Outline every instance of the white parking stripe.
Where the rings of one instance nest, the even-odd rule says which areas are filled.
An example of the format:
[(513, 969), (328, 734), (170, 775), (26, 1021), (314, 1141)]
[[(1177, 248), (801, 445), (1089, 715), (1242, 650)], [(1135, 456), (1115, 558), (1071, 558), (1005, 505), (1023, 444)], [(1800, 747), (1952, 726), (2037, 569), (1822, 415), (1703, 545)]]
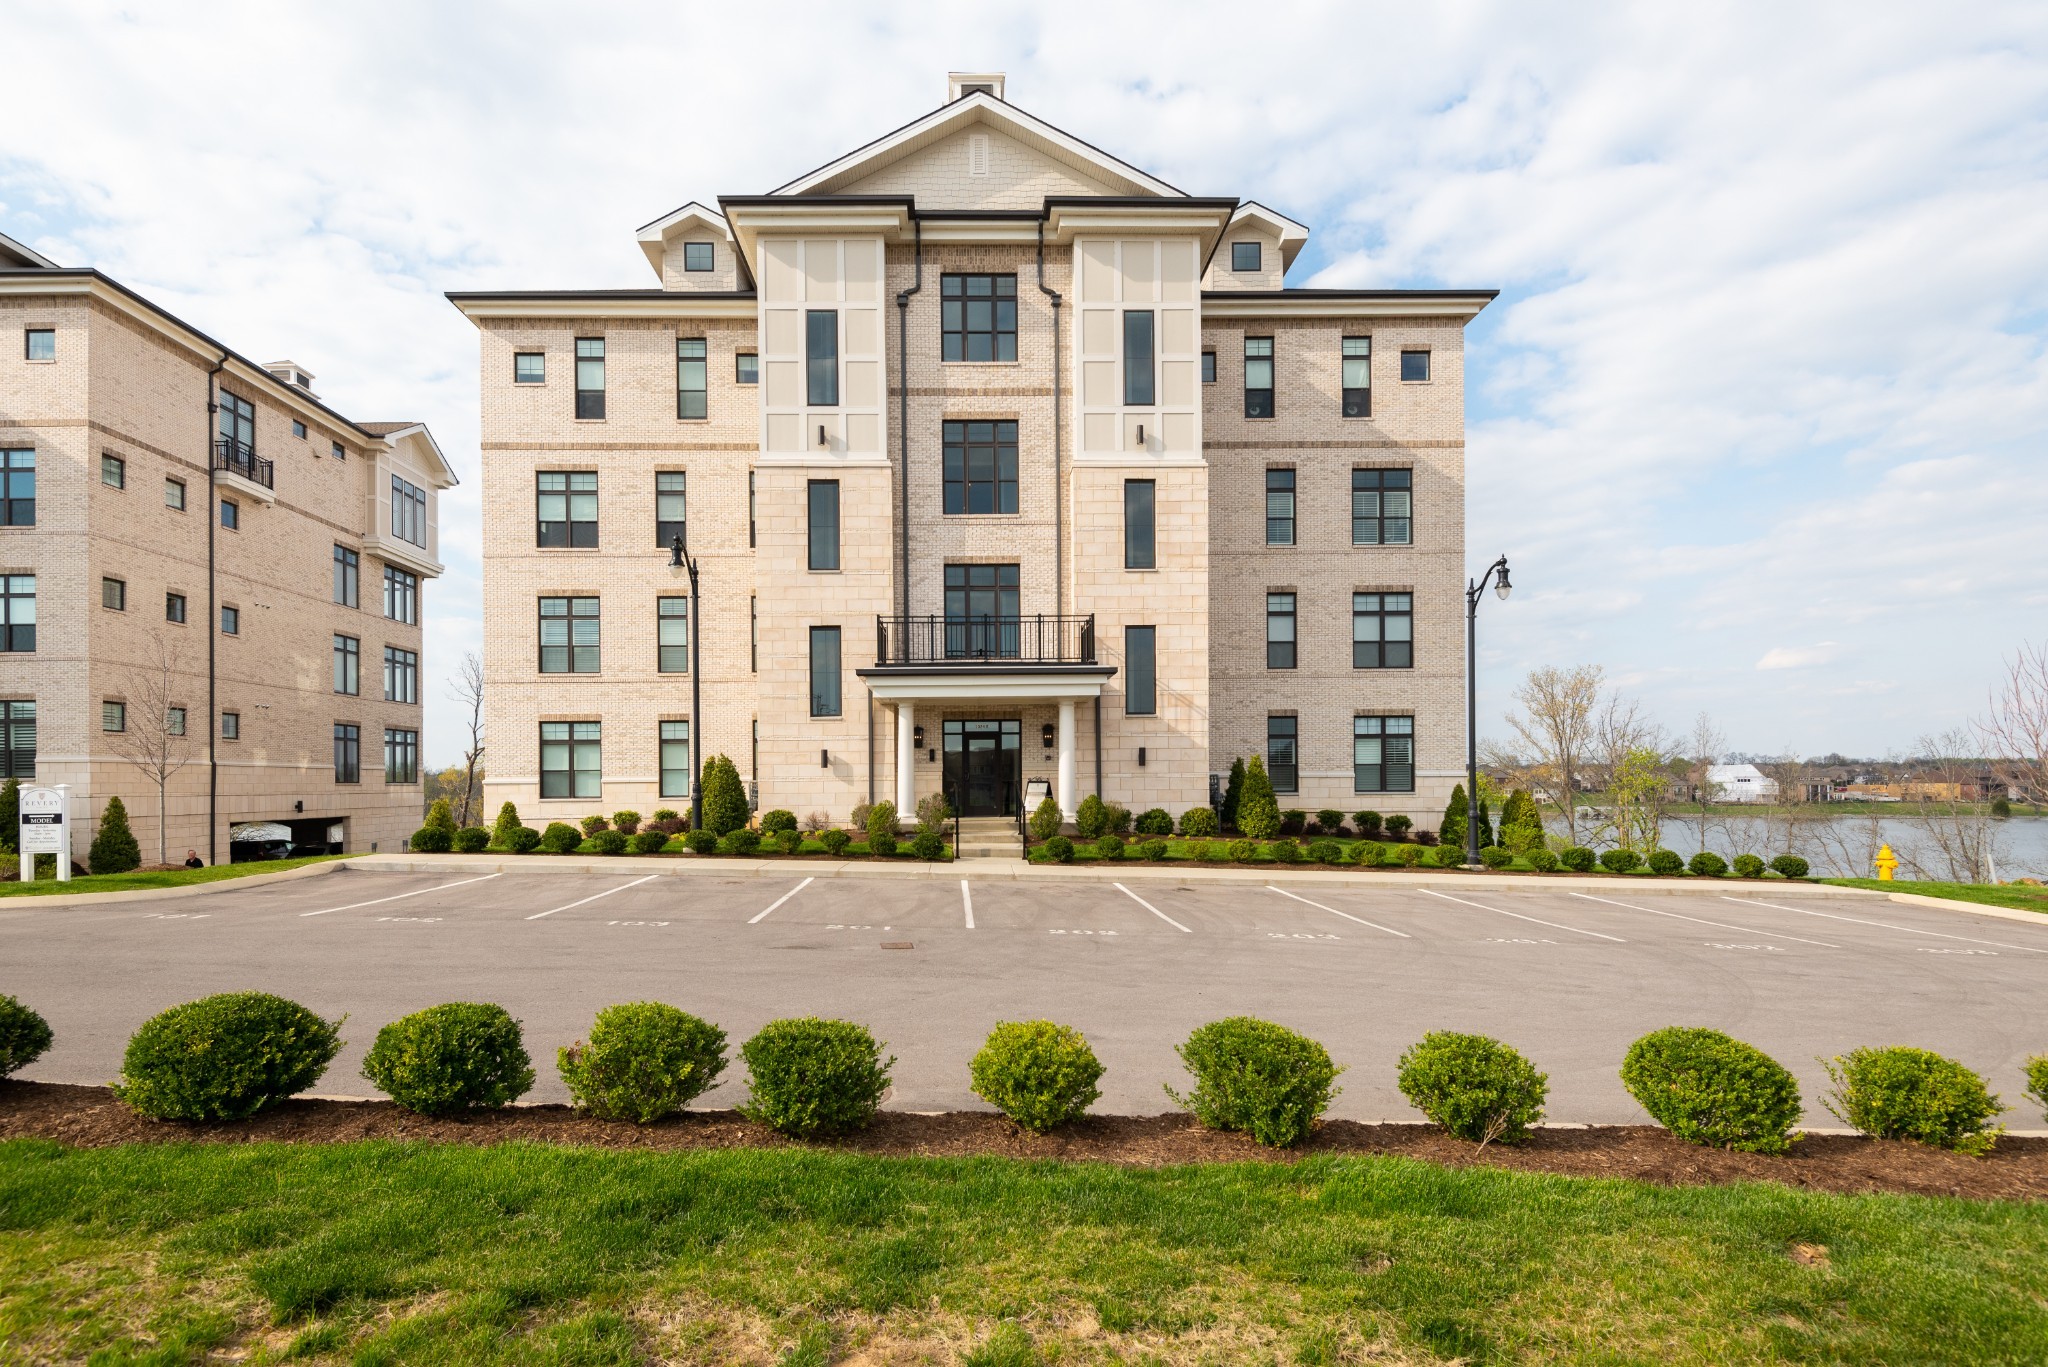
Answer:
[(1174, 920), (1138, 896), (1120, 883), (1115, 883), (1117, 888), (1160, 919), (1184, 933), (1192, 933), (1188, 927)]
[(1622, 938), (1547, 921), (1436, 892), (1425, 888), (1416, 890), (1432, 896), (1553, 928), (1619, 943), (1627, 943)]
[(1367, 926), (1401, 938), (1413, 938), (1406, 934), (1311, 900), (1278, 887), (1269, 885), (1267, 890), (1328, 912), (1359, 924)]
[(572, 909), (642, 884), (660, 876), (656, 874), (651, 874), (632, 882), (603, 891), (575, 902), (524, 918), (530, 920), (543, 919), (560, 911)]
[(813, 877), (807, 877), (765, 909), (750, 919), (747, 924), (757, 924), (782, 905), (813, 881)]
[(2032, 947), (1947, 934), (1859, 918), (1752, 900), (1729, 897), (1724, 895), (1722, 899), (1740, 904), (1761, 906), (1796, 912), (1803, 914), (1889, 929), (1901, 932), (2015, 949), (2023, 952), (2048, 953), (2048, 950)]
[(960, 883), (965, 913), (965, 928), (971, 930), (975, 928), (975, 924), (971, 892), (968, 880), (962, 879)]
[(302, 913), (301, 917), (310, 917), (379, 904), (483, 881), (498, 877), (499, 873), (466, 879), (385, 897), (343, 906)]
[[(1696, 918), (1676, 913), (1629, 904), (1573, 891), (1572, 896), (1620, 907), (1746, 933), (1754, 933), (1756, 928), (1739, 926)], [(1780, 934), (1778, 938), (1830, 948), (1841, 948), (1836, 945)]]

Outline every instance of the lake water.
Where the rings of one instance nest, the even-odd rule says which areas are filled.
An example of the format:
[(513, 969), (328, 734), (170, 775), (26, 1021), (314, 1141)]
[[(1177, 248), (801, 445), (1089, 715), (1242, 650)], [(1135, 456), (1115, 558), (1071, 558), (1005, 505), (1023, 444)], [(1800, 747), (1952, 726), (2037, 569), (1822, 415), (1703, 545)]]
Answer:
[[(2048, 878), (2048, 818), (1923, 820), (1913, 816), (1760, 816), (1725, 807), (1708, 809), (1704, 847), (1726, 858), (1750, 852), (1768, 859), (1788, 851), (1808, 859), (1816, 876), (1875, 877), (1874, 860), (1880, 845), (1888, 844), (1903, 862), (1896, 876), (1968, 881), (2009, 880), (2023, 876)], [(1663, 828), (1662, 844), (1688, 858), (1702, 847), (1698, 815), (1669, 815)]]

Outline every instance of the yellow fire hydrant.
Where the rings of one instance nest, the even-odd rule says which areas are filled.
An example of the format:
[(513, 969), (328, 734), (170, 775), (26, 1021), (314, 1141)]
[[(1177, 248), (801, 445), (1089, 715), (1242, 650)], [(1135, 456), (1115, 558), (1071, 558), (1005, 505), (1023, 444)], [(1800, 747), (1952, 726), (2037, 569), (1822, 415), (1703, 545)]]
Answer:
[(1896, 869), (1900, 862), (1887, 843), (1882, 846), (1875, 860), (1878, 880), (1889, 881), (1894, 879)]

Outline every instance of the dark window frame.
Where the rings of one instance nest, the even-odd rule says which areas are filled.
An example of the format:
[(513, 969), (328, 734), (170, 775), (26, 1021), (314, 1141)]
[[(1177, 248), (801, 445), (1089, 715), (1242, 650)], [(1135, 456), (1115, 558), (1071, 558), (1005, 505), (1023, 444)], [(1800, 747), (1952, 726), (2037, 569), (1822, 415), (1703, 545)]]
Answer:
[(417, 729), (385, 727), (384, 732), (384, 761), (385, 781), (387, 785), (419, 783), (419, 733)]
[[(1352, 471), (1351, 543), (1355, 546), (1413, 546), (1413, 468), (1354, 467)], [(1401, 511), (1390, 511), (1397, 505)]]
[(221, 605), (219, 629), (223, 635), (239, 636), (239, 607), (231, 605)]
[[(1354, 335), (1342, 337), (1340, 344), (1340, 367), (1341, 415), (1346, 418), (1369, 418), (1371, 414), (1371, 335)], [(1363, 379), (1363, 385), (1353, 385), (1354, 379)]]
[[(165, 506), (172, 510), (183, 512), (187, 510), (188, 503), (186, 482), (172, 477), (165, 477)], [(173, 500), (175, 490), (175, 502)]]
[(384, 568), (384, 614), (387, 620), (410, 625), (418, 625), (419, 582), (417, 574), (388, 564)]
[(224, 740), (241, 740), (240, 727), (241, 717), (239, 711), (225, 710), (220, 713), (220, 738)]
[(1297, 668), (1299, 663), (1298, 594), (1293, 591), (1268, 591), (1266, 598), (1266, 666), (1269, 670)]
[[(546, 353), (542, 351), (514, 352), (513, 358), (514, 362), (512, 383), (516, 385), (538, 386), (546, 384)], [(525, 364), (530, 361), (536, 363), (529, 372)]]
[[(843, 646), (842, 629), (838, 626), (811, 626), (809, 630), (809, 667), (810, 715), (814, 718), (833, 718), (843, 715)], [(821, 692), (821, 686), (829, 679), (830, 698)], [(821, 673), (821, 662), (828, 666)]]
[(757, 351), (736, 351), (735, 356), (735, 385), (757, 386), (759, 382), (759, 357)]
[[(37, 753), (37, 704), (33, 699), (0, 700), (0, 778), (34, 779)], [(21, 743), (25, 734), (26, 744)]]
[(577, 337), (575, 341), (574, 379), (575, 383), (574, 415), (577, 420), (604, 420), (606, 416), (606, 373), (605, 339), (601, 337)]
[(708, 340), (702, 337), (677, 337), (677, 419), (693, 421), (708, 419)]
[[(836, 480), (814, 480), (807, 481), (807, 564), (810, 572), (839, 572), (842, 564), (840, 482)], [(829, 518), (820, 518), (826, 510), (820, 499), (829, 497)]]
[(1410, 669), (1414, 667), (1414, 620), (1412, 591), (1375, 591), (1355, 591), (1352, 596), (1352, 661), (1354, 669)]
[(9, 448), (0, 451), (0, 526), (36, 526), (37, 469), (36, 452), (33, 448)]
[(102, 699), (101, 733), (106, 734), (126, 734), (126, 704), (124, 700)]
[[(111, 452), (103, 451), (101, 455), (100, 482), (102, 486), (125, 491), (126, 460)], [(109, 478), (110, 472), (113, 477)]]
[(1300, 738), (1299, 715), (1292, 713), (1269, 713), (1267, 717), (1266, 759), (1269, 779), (1276, 794), (1295, 794), (1299, 792), (1299, 766)]
[(840, 359), (837, 310), (805, 310), (806, 403), (811, 407), (837, 407), (840, 401)]
[(332, 660), (332, 692), (339, 696), (360, 696), (361, 645), (360, 638), (341, 633), (333, 633), (331, 650)]
[[(1355, 793), (1411, 793), (1415, 792), (1414, 721), (1412, 714), (1356, 714), (1353, 720), (1353, 771)], [(1379, 758), (1374, 761), (1360, 760), (1361, 743), (1377, 743)], [(1394, 753), (1404, 754), (1404, 759), (1391, 758)]]
[[(593, 595), (541, 595), (537, 601), (538, 674), (599, 674), (602, 666), (602, 632), (601, 599)], [(547, 639), (549, 622), (562, 622), (561, 642), (551, 645)], [(560, 668), (549, 668), (550, 651), (559, 652)], [(589, 623), (588, 640), (578, 641), (579, 625)], [(550, 604), (562, 604), (559, 612), (549, 612)], [(580, 662), (586, 659), (589, 667), (580, 667)], [(589, 605), (589, 611), (582, 611), (585, 604)]]
[[(24, 359), (31, 362), (52, 362), (56, 360), (56, 333), (54, 328), (24, 328)], [(47, 341), (47, 355), (37, 355), (39, 338)]]
[[(601, 797), (603, 780), (602, 721), (541, 721), (540, 726), (540, 796), (544, 799)], [(564, 765), (549, 767), (550, 748), (558, 749)], [(579, 791), (585, 774), (590, 775), (589, 791)], [(581, 763), (586, 758), (595, 760), (592, 764)], [(551, 735), (551, 728), (560, 733)]]
[[(1231, 244), (1231, 272), (1236, 273), (1251, 273), (1263, 271), (1263, 242), (1256, 239), (1248, 240), (1233, 240)], [(1249, 264), (1246, 263), (1246, 254), (1249, 248)]]
[(126, 612), (126, 581), (114, 576), (101, 576), (102, 594), (101, 606), (106, 609)]
[[(1015, 515), (1019, 510), (1019, 482), (1018, 423), (1014, 420), (947, 420), (942, 422), (942, 506), (945, 516)], [(976, 507), (978, 500), (991, 506)]]
[[(688, 673), (690, 668), (690, 635), (689, 600), (687, 596), (665, 595), (657, 598), (657, 672), (667, 674)], [(671, 627), (678, 628), (679, 641), (670, 641)]]
[(1217, 354), (1212, 348), (1201, 351), (1201, 383), (1206, 384), (1217, 384)]
[[(690, 795), (690, 748), (693, 742), (690, 732), (690, 722), (686, 719), (661, 719), (657, 728), (657, 761), (659, 797), (688, 799)], [(671, 764), (671, 746), (681, 746), (680, 765)], [(675, 784), (671, 785), (671, 774), (677, 776)], [(679, 733), (672, 733), (670, 728), (680, 728)]]
[[(1153, 407), (1157, 401), (1157, 348), (1156, 317), (1153, 310), (1123, 310), (1122, 331), (1123, 402), (1125, 407)], [(1142, 318), (1142, 327), (1136, 324)]]
[(230, 445), (231, 453), (237, 456), (253, 456), (255, 450), (254, 407), (250, 401), (224, 388), (218, 391), (218, 438)]
[(0, 575), (0, 653), (27, 654), (36, 652), (38, 615), (36, 602), (37, 576), (33, 573)]
[(1275, 373), (1274, 338), (1270, 336), (1256, 337), (1248, 336), (1243, 339), (1244, 389), (1244, 416), (1248, 419), (1263, 420), (1275, 417)]
[[(1426, 348), (1404, 348), (1400, 353), (1400, 378), (1402, 383), (1429, 383), (1431, 379), (1431, 350)], [(1411, 358), (1419, 360), (1420, 374), (1412, 374)]]
[(333, 547), (333, 603), (350, 608), (359, 608), (360, 552), (337, 543)]
[(715, 243), (710, 241), (685, 241), (683, 247), (684, 269), (686, 273), (704, 273), (716, 271), (716, 256)]
[(394, 537), (425, 549), (428, 543), (428, 517), (426, 491), (394, 473), (391, 477), (391, 532)]
[[(535, 473), (535, 506), (536, 548), (555, 549), (594, 549), (599, 547), (600, 490), (597, 472), (584, 470), (542, 470)], [(558, 520), (545, 515), (558, 508), (562, 515)], [(588, 517), (577, 517), (579, 510), (588, 512)]]
[(1125, 714), (1133, 716), (1153, 716), (1158, 714), (1157, 685), (1157, 627), (1152, 625), (1125, 625)]
[(360, 728), (357, 724), (335, 723), (333, 728), (335, 780), (337, 784), (360, 784)]
[[(943, 273), (941, 277), (941, 361), (947, 363), (992, 364), (1011, 363), (1017, 361), (1017, 276), (1013, 273)], [(986, 316), (981, 316), (977, 307), (986, 304)], [(986, 290), (977, 290), (976, 286), (986, 284)]]
[(1128, 570), (1151, 570), (1157, 568), (1157, 481), (1152, 479), (1126, 479), (1124, 483), (1124, 568)]
[[(1270, 466), (1266, 468), (1265, 489), (1265, 545), (1272, 547), (1290, 547), (1298, 544), (1298, 471), (1293, 467)], [(1285, 512), (1275, 511), (1284, 506)]]
[(182, 625), (188, 623), (188, 597), (184, 594), (167, 590), (165, 597), (165, 621)]
[[(668, 549), (676, 537), (681, 536), (687, 541), (688, 494), (687, 487), (687, 471), (657, 471), (655, 489), (656, 544), (659, 549)], [(680, 513), (680, 516), (670, 517), (664, 515), (671, 512)]]
[(219, 501), (219, 511), (220, 525), (223, 529), (239, 531), (239, 503), (234, 499), (222, 498)]
[(419, 705), (418, 677), (419, 671), (419, 652), (387, 644), (384, 648), (384, 701), (407, 705)]

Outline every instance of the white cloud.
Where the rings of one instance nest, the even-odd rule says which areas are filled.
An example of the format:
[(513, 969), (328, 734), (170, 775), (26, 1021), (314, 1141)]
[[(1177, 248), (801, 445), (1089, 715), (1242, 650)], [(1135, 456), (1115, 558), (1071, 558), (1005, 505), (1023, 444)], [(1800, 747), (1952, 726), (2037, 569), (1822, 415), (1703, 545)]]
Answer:
[(1757, 662), (1755, 668), (1761, 670), (1801, 669), (1829, 663), (1839, 655), (1840, 647), (1834, 642), (1822, 642), (1809, 647), (1777, 647), (1766, 652)]

